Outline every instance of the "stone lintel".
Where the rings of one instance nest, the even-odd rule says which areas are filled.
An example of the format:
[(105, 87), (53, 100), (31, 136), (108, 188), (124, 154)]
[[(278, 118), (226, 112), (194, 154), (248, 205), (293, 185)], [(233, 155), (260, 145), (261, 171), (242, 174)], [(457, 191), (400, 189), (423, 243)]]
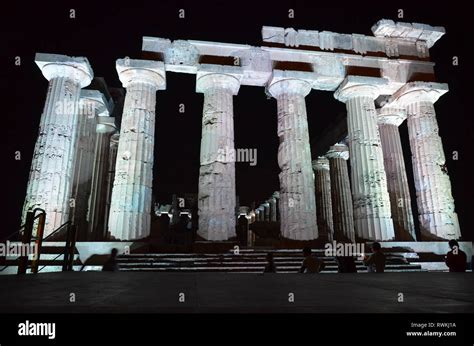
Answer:
[(120, 80), (125, 88), (132, 82), (140, 81), (152, 84), (156, 86), (157, 90), (162, 90), (166, 89), (166, 76), (164, 63), (159, 61), (143, 60), (125, 58), (116, 60), (116, 68)]
[(403, 39), (413, 41), (425, 41), (428, 47), (431, 48), (445, 33), (444, 27), (438, 26), (434, 27), (426, 24), (401, 22), (394, 22), (393, 20), (383, 19), (377, 22), (371, 29), (375, 37)]
[(48, 81), (54, 78), (61, 77), (68, 77), (79, 82), (82, 88), (90, 84), (94, 76), (93, 71), (87, 58), (83, 57), (72, 57), (64, 55), (44, 53), (36, 53), (35, 58), (35, 62), (42, 72), (44, 76)]
[[(195, 51), (197, 50), (199, 57), (208, 56), (240, 58), (241, 64), (244, 74), (241, 85), (267, 86), (271, 78), (271, 68), (278, 62), (287, 62), (302, 63), (311, 66), (313, 77), (313, 88), (321, 90), (335, 90), (344, 79), (347, 66), (367, 67), (380, 69), (389, 80), (391, 84), (391, 90), (388, 94), (392, 94), (411, 78), (414, 73), (433, 74), (433, 62), (424, 60), (402, 59), (390, 59), (386, 57), (362, 55), (300, 49), (293, 49), (285, 47), (252, 46), (244, 44), (239, 44), (205, 41), (189, 40), (185, 41), (179, 40), (172, 42), (166, 39), (151, 37), (143, 37), (143, 51), (152, 52), (162, 54), (165, 60), (165, 67), (166, 71), (182, 73), (196, 73), (200, 66), (196, 62)], [(385, 38), (368, 37), (382, 42), (382, 50), (385, 51)], [(401, 47), (399, 53), (404, 56), (405, 52)], [(355, 42), (360, 42), (360, 35), (355, 38)], [(324, 37), (329, 39), (328, 32), (324, 32)], [(406, 41), (413, 47), (413, 42)]]
[(388, 101), (387, 106), (394, 107), (404, 107), (409, 104), (419, 101), (428, 101), (434, 103), (444, 94), (449, 91), (448, 84), (444, 83), (420, 82), (411, 82), (406, 84), (391, 96)]
[(238, 66), (217, 65), (209, 64), (201, 64), (197, 72), (196, 79), (196, 93), (202, 93), (211, 88), (223, 88), (230, 89), (233, 95), (237, 95), (239, 90), (243, 74), (242, 68)]
[(377, 109), (378, 123), (381, 124), (386, 124), (398, 126), (403, 123), (407, 116), (407, 113), (405, 108), (400, 108), (390, 107), (384, 106), (384, 107)]
[(350, 75), (345, 78), (343, 82), (336, 91), (334, 95), (335, 98), (342, 102), (345, 102), (350, 99), (355, 97), (362, 96), (370, 97), (375, 100), (379, 95), (387, 93), (385, 92), (389, 84), (388, 80), (384, 78), (371, 77), (359, 76), (352, 76)]
[(240, 59), (240, 65), (242, 68), (244, 73), (243, 80), (244, 85), (261, 86), (266, 84), (271, 77), (273, 69), (273, 63), (270, 57), (270, 53), (258, 47), (254, 47), (247, 49), (236, 52), (236, 56)]
[(347, 146), (343, 144), (338, 143), (333, 146), (332, 145), (326, 155), (326, 157), (331, 158), (341, 158), (345, 160), (349, 160), (349, 150)]

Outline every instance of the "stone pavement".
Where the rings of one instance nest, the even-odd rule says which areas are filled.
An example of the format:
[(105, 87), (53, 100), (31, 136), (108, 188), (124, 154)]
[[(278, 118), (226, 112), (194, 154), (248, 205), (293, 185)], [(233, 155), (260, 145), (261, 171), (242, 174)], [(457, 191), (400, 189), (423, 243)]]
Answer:
[[(178, 312), (260, 313), (403, 313), (474, 313), (474, 276), (470, 273), (428, 273), (342, 274), (321, 274), (317, 275), (287, 274), (177, 273), (135, 272), (60, 272), (34, 275), (0, 277), (0, 310), (5, 313), (95, 312), (99, 313), (116, 312), (130, 313), (149, 312), (161, 313)], [(399, 293), (403, 294), (404, 302), (398, 302)], [(71, 293), (75, 294), (75, 302), (70, 302)], [(295, 302), (289, 302), (293, 296)]]

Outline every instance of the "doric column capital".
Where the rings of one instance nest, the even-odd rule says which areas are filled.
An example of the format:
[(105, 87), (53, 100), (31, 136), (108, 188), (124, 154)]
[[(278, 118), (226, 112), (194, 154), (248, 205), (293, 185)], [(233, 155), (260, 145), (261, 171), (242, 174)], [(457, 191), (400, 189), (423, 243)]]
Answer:
[(163, 62), (147, 60), (141, 60), (125, 58), (116, 60), (116, 69), (118, 73), (120, 81), (122, 82), (123, 87), (127, 88), (132, 83), (136, 83), (138, 82), (151, 84), (158, 90), (162, 90), (166, 89), (166, 76), (164, 64)]
[(331, 158), (329, 159), (337, 158), (341, 158), (345, 160), (349, 160), (349, 150), (347, 146), (343, 144), (338, 143), (333, 146), (332, 145), (326, 155), (326, 157)]
[(313, 170), (317, 171), (318, 170), (324, 170), (329, 171), (329, 162), (328, 158), (324, 157), (325, 156), (321, 156), (314, 160), (313, 159), (312, 164)]
[(200, 67), (196, 76), (196, 93), (204, 93), (214, 89), (223, 89), (231, 91), (232, 95), (237, 95), (240, 87), (241, 80), (243, 75), (240, 67), (235, 66), (231, 66), (209, 65), (205, 64)]
[(280, 79), (272, 82), (267, 88), (268, 93), (275, 98), (282, 94), (293, 94), (300, 95), (304, 97), (308, 95), (312, 88), (312, 85), (307, 81), (301, 79), (293, 78), (283, 78), (285, 79)]
[(107, 101), (103, 93), (97, 90), (93, 90), (83, 89), (80, 94), (80, 100), (81, 104), (86, 105), (90, 104), (94, 111), (93, 116), (103, 116), (107, 117), (111, 114), (112, 110), (112, 104)]
[(93, 71), (86, 57), (71, 57), (64, 55), (40, 53), (36, 53), (35, 58), (35, 62), (41, 70), (43, 75), (48, 81), (55, 78), (68, 78), (73, 80), (80, 84), (81, 88), (85, 87), (90, 84), (93, 78)]
[(119, 133), (115, 133), (115, 134), (111, 136), (110, 141), (111, 146), (115, 146), (118, 147), (120, 136), (120, 134)]
[(384, 106), (384, 107), (377, 109), (378, 122), (379, 126), (381, 124), (394, 125), (398, 127), (399, 125), (403, 123), (407, 116), (407, 113), (405, 108), (400, 108), (390, 107)]
[(102, 116), (97, 118), (96, 132), (99, 133), (112, 133), (116, 131), (117, 129), (115, 122), (115, 117)]
[(395, 107), (404, 107), (412, 103), (422, 101), (426, 101), (434, 103), (444, 94), (449, 90), (447, 83), (416, 82), (411, 82), (406, 84), (396, 92), (392, 96), (389, 100), (389, 105)]
[(334, 97), (341, 102), (345, 102), (350, 99), (357, 97), (369, 97), (375, 100), (382, 92), (384, 87), (388, 84), (388, 80), (384, 78), (369, 77), (357, 76), (347, 76), (337, 90), (335, 92)]

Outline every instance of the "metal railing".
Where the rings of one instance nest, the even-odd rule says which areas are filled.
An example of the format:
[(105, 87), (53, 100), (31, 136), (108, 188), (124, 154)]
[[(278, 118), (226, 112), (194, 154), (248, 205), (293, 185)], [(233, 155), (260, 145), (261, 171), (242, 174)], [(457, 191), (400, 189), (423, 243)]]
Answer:
[[(62, 267), (62, 271), (71, 271), (73, 266), (76, 240), (76, 227), (69, 221), (65, 222), (45, 238), (43, 239), (46, 214), (45, 210), (36, 208), (27, 212), (26, 220), (25, 224), (21, 226), (19, 230), (4, 238), (1, 242), (7, 241), (11, 239), (15, 236), (20, 235), (23, 246), (29, 246), (34, 240), (36, 252), (30, 267), (32, 273), (38, 273), (47, 266), (45, 265), (39, 270), (39, 265), (43, 242), (47, 240), (52, 240), (56, 238), (61, 238), (65, 229), (65, 239), (66, 243), (63, 252), (57, 256), (52, 260), (54, 261), (62, 255), (64, 256)], [(18, 259), (18, 274), (25, 274), (29, 266), (29, 258), (28, 254), (22, 254)], [(5, 265), (0, 271), (1, 272), (11, 265)], [(32, 233), (36, 224), (36, 233)]]

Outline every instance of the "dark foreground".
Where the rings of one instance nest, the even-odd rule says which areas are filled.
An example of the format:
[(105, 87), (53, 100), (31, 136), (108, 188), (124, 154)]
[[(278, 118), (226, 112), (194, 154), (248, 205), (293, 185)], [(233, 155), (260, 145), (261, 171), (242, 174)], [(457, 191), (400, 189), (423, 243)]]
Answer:
[(180, 273), (112, 272), (62, 272), (20, 276), (0, 276), (0, 305), (2, 313), (73, 313), (77, 312), (100, 313), (118, 312), (125, 313), (153, 312), (157, 313), (180, 312), (257, 313), (275, 312), (284, 313), (424, 313), (474, 313), (474, 276), (470, 273), (428, 273), (336, 274), (305, 275), (301, 274), (264, 274)]

